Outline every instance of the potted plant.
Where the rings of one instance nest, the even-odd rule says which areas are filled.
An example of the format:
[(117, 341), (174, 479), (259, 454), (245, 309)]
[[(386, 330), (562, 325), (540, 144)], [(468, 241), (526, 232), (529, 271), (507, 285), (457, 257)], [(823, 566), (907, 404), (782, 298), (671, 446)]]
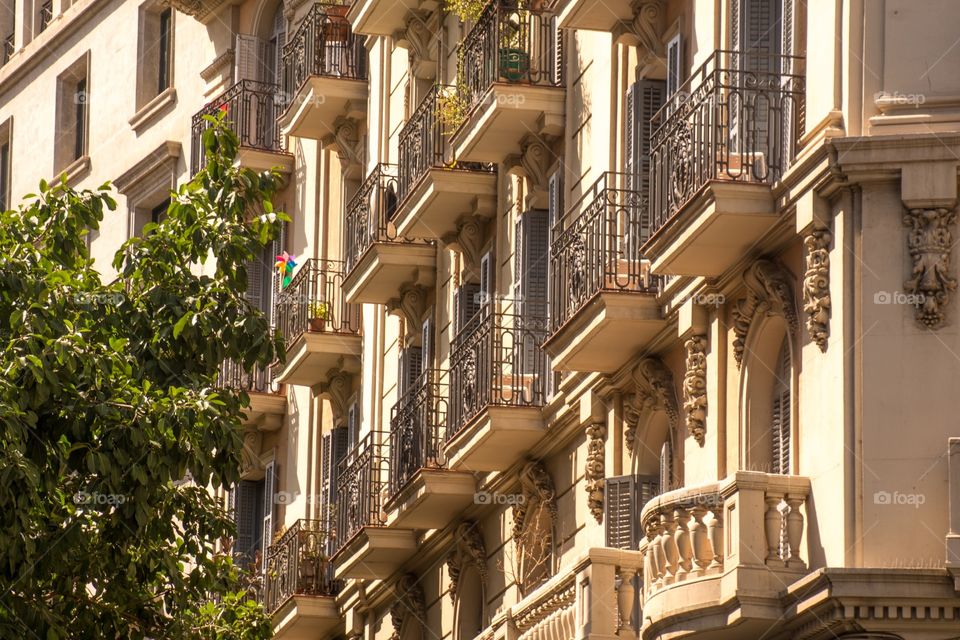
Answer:
[(527, 29), (531, 29), (529, 12), (519, 4), (515, 9), (508, 14), (501, 17), (501, 39), (499, 51), (499, 73), (500, 77), (510, 82), (519, 82), (528, 76), (530, 67), (530, 55), (524, 46), (523, 37), (523, 25), (527, 22)]
[(324, 301), (312, 301), (309, 305), (309, 325), (310, 331), (317, 332), (322, 332), (325, 328), (325, 323), (330, 317), (330, 308), (328, 303)]
[(442, 123), (444, 135), (450, 135), (464, 122), (468, 110), (468, 106), (465, 97), (465, 87), (459, 84), (454, 87), (444, 87), (437, 93), (436, 108), (436, 117)]

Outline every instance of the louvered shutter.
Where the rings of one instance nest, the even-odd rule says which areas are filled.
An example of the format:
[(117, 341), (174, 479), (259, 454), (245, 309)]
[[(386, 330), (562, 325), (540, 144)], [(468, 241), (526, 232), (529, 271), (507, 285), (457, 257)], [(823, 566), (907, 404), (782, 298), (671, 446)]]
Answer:
[(492, 252), (488, 252), (481, 257), (480, 268), (480, 298), (479, 302), (480, 306), (486, 306), (492, 302), (494, 290), (494, 261)]
[(422, 348), (411, 346), (402, 350), (401, 355), (400, 372), (401, 376), (400, 387), (399, 391), (401, 395), (406, 393), (413, 388), (417, 380), (423, 372), (424, 362)]
[(330, 505), (335, 504), (338, 491), (338, 470), (340, 462), (345, 458), (349, 451), (350, 446), (347, 426), (333, 428), (330, 433), (331, 437), (331, 458), (330, 463), (324, 474), (329, 476), (330, 496)]
[(424, 371), (430, 369), (433, 363), (434, 349), (433, 323), (432, 320), (432, 311), (423, 322), (421, 330), (421, 357), (422, 363), (421, 370)]
[(554, 84), (560, 85), (563, 84), (565, 41), (564, 43), (565, 31), (559, 27), (559, 16), (551, 16), (551, 30), (554, 40), (554, 47), (555, 53), (553, 63), (552, 77)]
[(273, 536), (276, 514), (276, 495), (278, 486), (277, 466), (275, 461), (270, 461), (265, 467), (263, 506), (262, 539), (262, 556), (264, 560), (263, 566), (266, 566), (267, 551), (273, 540)]
[(629, 250), (635, 253), (649, 236), (649, 221), (643, 204), (649, 197), (651, 142), (651, 120), (664, 104), (667, 96), (667, 82), (660, 80), (644, 79), (632, 84), (626, 96), (627, 114), (625, 168), (629, 201), (622, 204), (628, 209), (631, 219), (630, 230), (639, 229), (640, 238), (631, 238)]
[(547, 210), (538, 209), (525, 212), (518, 219), (516, 225), (516, 243), (517, 251), (516, 262), (517, 290), (520, 301), (520, 314), (525, 317), (545, 318), (547, 313), (546, 307), (548, 298), (549, 214)]
[(457, 290), (454, 297), (456, 320), (455, 330), (457, 334), (465, 328), (467, 324), (477, 313), (481, 307), (481, 285), (477, 283), (464, 283)]
[[(781, 16), (781, 0), (741, 0), (739, 8), (739, 46), (737, 50), (749, 55), (735, 57), (735, 67), (746, 73), (779, 73), (777, 57), (782, 41)], [(769, 110), (764, 101), (751, 110), (751, 118), (741, 124), (750, 127), (752, 131), (740, 131), (737, 121), (738, 112), (747, 105), (739, 103), (745, 98), (735, 95), (731, 105), (732, 136), (732, 149), (741, 153), (745, 163), (750, 162), (754, 153), (769, 154)], [(740, 86), (748, 86), (747, 77), (739, 78)]]
[(605, 546), (610, 548), (625, 549), (636, 549), (638, 542), (637, 537), (638, 525), (637, 520), (640, 514), (640, 505), (635, 504), (635, 477), (630, 475), (606, 478), (604, 482), (604, 510)]
[(681, 35), (677, 34), (669, 42), (667, 46), (667, 74), (666, 85), (667, 95), (671, 96), (678, 91), (682, 83), (683, 47), (682, 48), (683, 40)]
[(771, 443), (771, 472), (777, 474), (789, 474), (790, 470), (791, 446), (791, 390), (790, 385), (791, 379), (789, 347), (786, 341), (781, 348), (772, 400)]
[(275, 13), (275, 21), (273, 31), (275, 35), (273, 39), (274, 51), (272, 74), (271, 82), (277, 84), (281, 82), (283, 71), (283, 61), (282, 56), (283, 52), (283, 48), (286, 42), (286, 22), (282, 8)]
[[(547, 280), (548, 284), (547, 313), (547, 320), (552, 321), (552, 316), (556, 302), (564, 298), (565, 292), (557, 290), (562, 286), (558, 280), (557, 276), (553, 271), (554, 267), (550, 258), (550, 252), (554, 242), (554, 230), (563, 213), (563, 180), (562, 168), (549, 176), (548, 181), (548, 221)], [(548, 380), (546, 390), (547, 398), (552, 397), (555, 389), (559, 387), (560, 377), (560, 372), (553, 372), (549, 355), (543, 351)], [(551, 327), (550, 321), (544, 326)]]
[(235, 40), (234, 59), (235, 63), (234, 76), (234, 81), (239, 82), (243, 80), (260, 80), (262, 70), (261, 57), (263, 53), (263, 42), (255, 36), (247, 34), (237, 34)]
[(320, 507), (319, 514), (323, 529), (331, 530), (331, 479), (329, 471), (332, 464), (332, 436), (329, 432), (322, 435), (321, 448), (321, 470)]
[(643, 507), (648, 502), (663, 492), (667, 490), (665, 487), (661, 486), (657, 476), (647, 475), (641, 475), (635, 477), (635, 482), (634, 501), (637, 506), (637, 513), (639, 514)]
[(358, 440), (360, 423), (359, 408), (359, 404), (356, 402), (352, 402), (348, 409), (347, 421), (348, 449), (352, 449), (357, 444)]
[(254, 552), (259, 547), (261, 539), (262, 513), (262, 491), (263, 483), (255, 481), (241, 481), (235, 485), (234, 510), (234, 520), (236, 524), (237, 532), (236, 541), (234, 545), (234, 556), (237, 562), (245, 568), (254, 561)]
[(640, 187), (638, 174), (640, 170), (637, 164), (637, 158), (639, 142), (639, 129), (638, 125), (639, 113), (639, 82), (635, 82), (628, 87), (625, 97), (625, 114), (624, 129), (625, 133), (624, 144), (624, 171), (627, 183), (626, 188), (631, 191), (637, 191)]

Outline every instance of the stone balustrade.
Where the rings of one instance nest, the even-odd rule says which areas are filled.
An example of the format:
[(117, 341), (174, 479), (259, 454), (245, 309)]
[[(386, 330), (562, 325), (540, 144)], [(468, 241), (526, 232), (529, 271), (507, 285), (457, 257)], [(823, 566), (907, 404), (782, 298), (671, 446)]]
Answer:
[(804, 571), (807, 567), (803, 548), (806, 502), (810, 492), (810, 481), (805, 477), (742, 471), (721, 482), (675, 490), (658, 496), (645, 505), (641, 514), (641, 524), (647, 537), (639, 545), (644, 558), (644, 596), (647, 600), (671, 585), (726, 573), (737, 567), (764, 567), (774, 570)]

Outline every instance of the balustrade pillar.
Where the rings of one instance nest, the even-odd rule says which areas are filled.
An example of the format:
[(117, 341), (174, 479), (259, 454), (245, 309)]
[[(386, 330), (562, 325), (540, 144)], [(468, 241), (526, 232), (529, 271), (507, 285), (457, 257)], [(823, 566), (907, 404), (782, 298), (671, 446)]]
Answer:
[(661, 538), (664, 549), (664, 555), (666, 562), (666, 568), (670, 577), (675, 577), (678, 570), (678, 549), (676, 544), (675, 535), (677, 524), (673, 517), (673, 513), (665, 512), (661, 517), (661, 521), (663, 528), (663, 532)]
[(699, 574), (704, 572), (712, 559), (713, 555), (711, 549), (707, 529), (703, 521), (706, 510), (703, 506), (698, 504), (691, 509), (691, 513), (693, 517), (693, 522), (691, 526), (691, 534), (694, 558)]
[(765, 497), (766, 510), (764, 519), (767, 547), (766, 563), (769, 564), (780, 560), (781, 522), (782, 518), (779, 509), (779, 505), (781, 501), (781, 496), (777, 494), (767, 493)]
[(804, 497), (792, 494), (788, 494), (785, 499), (789, 508), (789, 512), (786, 518), (786, 527), (787, 541), (789, 548), (789, 556), (785, 559), (788, 567), (794, 567), (805, 568), (806, 565), (800, 556), (800, 547), (802, 540), (804, 525), (804, 518), (801, 512), (801, 507), (804, 503)]
[(690, 514), (684, 507), (678, 507), (674, 513), (674, 517), (677, 524), (675, 535), (675, 543), (677, 547), (679, 559), (679, 565), (677, 573), (677, 578), (682, 578), (692, 570), (692, 560), (693, 552), (688, 527), (690, 520)]
[(708, 568), (710, 570), (723, 568), (723, 517), (722, 504), (711, 511), (712, 518), (708, 524), (708, 537), (710, 541), (712, 552), (712, 559)]
[(636, 569), (625, 567), (620, 569), (620, 585), (618, 591), (618, 601), (619, 623), (618, 630), (629, 629), (631, 624), (636, 592), (634, 585), (634, 578), (636, 575)]

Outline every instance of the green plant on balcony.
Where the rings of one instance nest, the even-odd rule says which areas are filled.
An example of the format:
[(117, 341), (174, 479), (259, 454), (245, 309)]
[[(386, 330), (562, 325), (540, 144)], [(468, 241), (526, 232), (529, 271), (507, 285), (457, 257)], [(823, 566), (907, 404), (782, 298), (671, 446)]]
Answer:
[(482, 13), (487, 3), (485, 0), (444, 0), (444, 7), (447, 12), (456, 15), (461, 22), (476, 22)]
[(326, 322), (331, 316), (331, 312), (329, 303), (324, 301), (313, 301), (309, 303), (308, 313), (309, 311), (309, 326), (311, 331), (318, 332), (324, 331)]
[(525, 46), (523, 35), (524, 31), (523, 24), (529, 24), (530, 18), (528, 9), (521, 5), (502, 18), (500, 35), (499, 60), (499, 76), (511, 82), (518, 82), (522, 80), (528, 75), (530, 67), (530, 55)]
[(459, 83), (453, 87), (446, 87), (439, 91), (436, 100), (436, 115), (439, 122), (443, 124), (443, 134), (450, 136), (461, 125), (466, 118), (468, 110), (468, 104), (465, 97), (466, 93), (465, 87)]

